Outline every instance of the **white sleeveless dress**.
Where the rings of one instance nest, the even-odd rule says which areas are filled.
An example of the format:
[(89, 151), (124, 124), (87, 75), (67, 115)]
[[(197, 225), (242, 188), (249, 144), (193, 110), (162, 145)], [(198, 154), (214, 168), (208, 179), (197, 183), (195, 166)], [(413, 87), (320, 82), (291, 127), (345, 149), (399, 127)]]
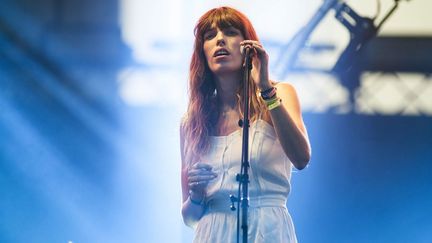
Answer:
[[(248, 242), (255, 243), (297, 243), (294, 227), (286, 206), (288, 195), (290, 191), (290, 183), (292, 164), (283, 151), (272, 126), (263, 120), (259, 119), (250, 125), (249, 137), (249, 152), (250, 168), (249, 173), (250, 179), (249, 188), (250, 206), (248, 210)], [(230, 194), (237, 196), (238, 186), (236, 175), (240, 172), (242, 144), (242, 130), (240, 129), (226, 136), (211, 136), (210, 141), (210, 151), (201, 159), (200, 163), (208, 163), (219, 176), (209, 183), (205, 202), (206, 209), (204, 214), (196, 225), (194, 243), (232, 243), (237, 241), (237, 212), (230, 210)], [(240, 232), (240, 242), (243, 236)]]

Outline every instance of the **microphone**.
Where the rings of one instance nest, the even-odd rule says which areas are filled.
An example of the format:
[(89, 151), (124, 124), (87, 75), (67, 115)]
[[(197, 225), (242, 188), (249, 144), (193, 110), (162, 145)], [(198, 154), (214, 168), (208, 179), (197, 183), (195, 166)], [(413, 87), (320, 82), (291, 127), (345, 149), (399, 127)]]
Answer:
[(243, 66), (243, 67), (247, 67), (248, 70), (252, 69), (252, 64), (251, 60), (253, 56), (254, 52), (253, 51), (254, 48), (252, 44), (246, 44), (248, 45), (244, 45), (240, 46), (240, 50), (242, 54), (244, 59)]
[(246, 55), (244, 54), (249, 53), (251, 55), (252, 52), (250, 52), (254, 49), (252, 45), (253, 44), (249, 44), (240, 46), (240, 50), (241, 54)]

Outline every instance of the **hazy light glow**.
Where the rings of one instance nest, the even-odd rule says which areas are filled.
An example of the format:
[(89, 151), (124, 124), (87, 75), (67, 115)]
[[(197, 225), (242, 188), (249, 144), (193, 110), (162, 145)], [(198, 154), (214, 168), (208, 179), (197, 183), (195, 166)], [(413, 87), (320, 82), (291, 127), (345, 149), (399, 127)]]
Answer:
[[(119, 75), (118, 80), (120, 84), (120, 93), (123, 100), (128, 104), (134, 106), (150, 106), (159, 107), (178, 106), (180, 107), (185, 105), (186, 92), (184, 84), (186, 77), (185, 73), (181, 73), (175, 69), (152, 69), (148, 70), (141, 68), (128, 68), (123, 70)], [(178, 101), (184, 101), (181, 103)]]
[[(120, 94), (125, 102), (134, 106), (162, 106), (157, 97), (166, 94), (166, 90), (160, 87), (176, 87), (168, 91), (169, 95), (163, 104), (185, 104), (184, 93), (186, 89), (188, 64), (192, 50), (193, 36), (193, 28), (198, 18), (206, 11), (211, 8), (224, 5), (232, 6), (244, 12), (251, 20), (254, 25), (270, 56), (270, 63), (272, 68), (281, 52), (281, 45), (287, 43), (298, 30), (306, 23), (323, 1), (311, 0), (300, 4), (296, 1), (230, 1), (199, 1), (189, 5), (179, 0), (163, 0), (154, 5), (151, 1), (125, 0), (121, 2), (121, 15), (122, 31), (124, 39), (132, 48), (137, 62), (146, 66), (138, 68), (127, 68), (119, 74)], [(306, 49), (299, 54), (299, 66), (315, 69), (324, 70), (331, 69), (348, 43), (350, 37), (349, 33), (334, 17), (334, 12), (330, 11), (320, 23), (312, 34), (306, 46), (326, 45), (332, 48), (318, 52), (311, 49)], [(432, 27), (427, 20), (425, 9), (432, 3), (426, 0), (406, 2), (402, 0), (399, 7), (383, 26), (380, 34), (432, 34)], [(346, 1), (346, 3), (360, 15), (372, 18), (376, 16), (376, 24), (384, 15), (393, 6), (394, 0), (382, 0), (379, 14), (375, 0), (367, 1)], [(327, 111), (331, 106), (323, 107), (323, 104), (333, 104), (332, 97), (327, 103), (315, 96), (300, 95), (301, 102), (309, 105), (304, 105), (305, 111), (314, 112)], [(322, 87), (329, 85), (322, 90), (331, 90), (336, 82), (341, 82), (334, 78), (330, 78), (335, 82), (324, 82)], [(310, 73), (302, 74), (298, 73), (295, 78), (305, 81), (310, 77)], [(298, 82), (288, 77), (278, 81)], [(314, 77), (322, 76), (324, 80), (330, 80), (318, 72)], [(356, 112), (367, 112), (366, 108), (359, 108)], [(387, 104), (394, 107), (398, 99), (393, 99), (393, 104)], [(278, 76), (274, 75), (270, 78), (278, 80)], [(411, 79), (407, 75), (403, 79)], [(389, 95), (392, 91), (390, 90), (385, 94)], [(388, 90), (393, 88), (387, 85)]]
[[(118, 75), (119, 93), (125, 103), (136, 108), (143, 107), (153, 109), (172, 109), (177, 117), (178, 121), (170, 123), (168, 131), (141, 134), (148, 137), (169, 138), (162, 150), (153, 149), (167, 157), (148, 157), (155, 160), (151, 162), (153, 174), (135, 172), (136, 180), (145, 175), (147, 185), (151, 188), (151, 195), (142, 195), (129, 198), (142, 202), (146, 198), (159, 201), (146, 201), (146, 208), (139, 211), (142, 215), (150, 212), (157, 216), (139, 219), (143, 228), (152, 228), (152, 237), (159, 237), (168, 242), (190, 242), (193, 231), (184, 226), (180, 216), (179, 176), (178, 123), (182, 111), (186, 109), (188, 69), (193, 43), (193, 29), (198, 19), (203, 13), (211, 8), (224, 5), (235, 7), (245, 13), (253, 23), (270, 56), (270, 64), (273, 65), (282, 45), (288, 42), (299, 29), (304, 26), (323, 1), (319, 0), (312, 0), (300, 2), (296, 0), (254, 1), (198, 1), (164, 0), (156, 1), (124, 0), (120, 2), (121, 8), (121, 22), (123, 39), (132, 49), (137, 66), (124, 68)], [(317, 53), (307, 50), (300, 54), (300, 63), (305, 67), (323, 70), (319, 72), (293, 73), (281, 81), (289, 82), (297, 87), (303, 110), (307, 112), (324, 113), (332, 110), (338, 113), (349, 113), (355, 108), (350, 104), (348, 91), (337, 78), (325, 72), (333, 66), (341, 52), (347, 44), (350, 37), (348, 31), (334, 19), (334, 12), (330, 12), (319, 25), (307, 44), (309, 46), (327, 44), (334, 49)], [(355, 111), (368, 114), (373, 113), (393, 114), (401, 108), (393, 102), (403, 102), (391, 88), (382, 93), (384, 102), (380, 102), (380, 108), (372, 111), (369, 106), (375, 106), (359, 94), (360, 101)], [(394, 17), (390, 18), (383, 28), (382, 33), (401, 33), (410, 30), (405, 26), (416, 25), (420, 22), (406, 16), (412, 14), (408, 9), (413, 7), (412, 3), (422, 1), (410, 1), (410, 3), (403, 2)], [(363, 16), (374, 16), (376, 9), (375, 0), (346, 2)], [(150, 169), (137, 163), (140, 167), (130, 164), (120, 168), (122, 176), (119, 180), (127, 179), (128, 170), (140, 168), (144, 170)], [(383, 1), (382, 15), (394, 0)], [(418, 102), (422, 107), (426, 107), (426, 99), (423, 95)], [(414, 4), (424, 13), (425, 0), (420, 4)], [(429, 26), (424, 25), (416, 31), (428, 31)], [(166, 222), (168, 219), (171, 231), (167, 235)], [(138, 153), (132, 157), (140, 161)], [(278, 79), (273, 74), (271, 79)]]

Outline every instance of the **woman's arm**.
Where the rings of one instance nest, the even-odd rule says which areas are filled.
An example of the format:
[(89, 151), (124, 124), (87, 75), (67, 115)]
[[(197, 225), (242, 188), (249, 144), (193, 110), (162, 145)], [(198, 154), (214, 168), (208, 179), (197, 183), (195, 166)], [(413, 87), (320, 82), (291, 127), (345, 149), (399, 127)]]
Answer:
[[(193, 228), (202, 216), (204, 212), (204, 203), (198, 204), (193, 202), (202, 202), (204, 198), (204, 195), (200, 195), (192, 193), (189, 195), (188, 175), (189, 171), (188, 172), (188, 167), (185, 161), (184, 148), (184, 139), (183, 130), (180, 126), (180, 139), (181, 161), (181, 176), (182, 198), (182, 215), (184, 223)], [(193, 203), (190, 197), (192, 197)]]
[(311, 154), (311, 150), (307, 132), (303, 122), (299, 101), (295, 90), (293, 86), (287, 83), (276, 83), (277, 95), (282, 101), (281, 105), (269, 111), (270, 115), (276, 134), (285, 153), (289, 158), (297, 169), (301, 170), (301, 169), (305, 168), (310, 160)]
[[(278, 138), (284, 151), (296, 168), (300, 170), (306, 167), (310, 159), (311, 153), (308, 137), (302, 118), (301, 113), (300, 106), (295, 89), (290, 85), (286, 83), (280, 83), (276, 84), (278, 97), (282, 99), (282, 105), (269, 111), (274, 128)], [(269, 79), (268, 66), (269, 57), (261, 43), (251, 40), (245, 40), (240, 43), (241, 46), (250, 45), (254, 48), (254, 57), (252, 61), (253, 67), (250, 75), (260, 90), (267, 90), (273, 86)]]

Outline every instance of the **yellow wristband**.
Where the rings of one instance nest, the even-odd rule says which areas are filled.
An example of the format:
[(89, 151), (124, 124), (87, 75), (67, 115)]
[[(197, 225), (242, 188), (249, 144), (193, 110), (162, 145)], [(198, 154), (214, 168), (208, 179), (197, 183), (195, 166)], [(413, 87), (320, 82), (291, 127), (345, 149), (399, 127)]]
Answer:
[(268, 106), (276, 102), (278, 101), (276, 100), (280, 99), (276, 96), (274, 96), (274, 97), (268, 100), (264, 100), (267, 106)]
[(281, 100), (282, 101), (281, 99), (277, 99), (276, 101), (272, 103), (267, 105), (267, 107), (269, 111), (274, 109), (280, 106), (282, 104)]

